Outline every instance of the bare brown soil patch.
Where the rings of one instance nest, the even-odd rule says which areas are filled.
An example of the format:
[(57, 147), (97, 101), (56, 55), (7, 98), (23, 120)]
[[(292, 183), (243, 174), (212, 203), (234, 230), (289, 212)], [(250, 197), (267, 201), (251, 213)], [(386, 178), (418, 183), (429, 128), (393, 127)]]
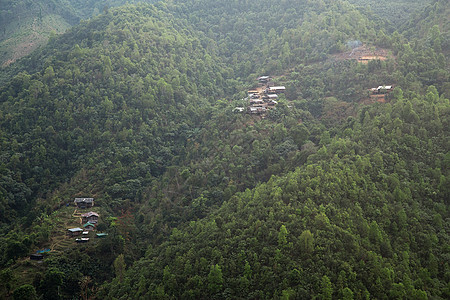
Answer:
[(386, 103), (386, 94), (377, 94), (375, 95), (370, 95), (369, 98), (362, 99), (362, 100), (358, 103), (367, 105), (375, 103)]
[(337, 60), (347, 60), (352, 59), (357, 60), (362, 63), (367, 63), (371, 60), (385, 60), (389, 58), (395, 58), (388, 49), (381, 48), (372, 46), (363, 45), (348, 51), (332, 55), (333, 58)]

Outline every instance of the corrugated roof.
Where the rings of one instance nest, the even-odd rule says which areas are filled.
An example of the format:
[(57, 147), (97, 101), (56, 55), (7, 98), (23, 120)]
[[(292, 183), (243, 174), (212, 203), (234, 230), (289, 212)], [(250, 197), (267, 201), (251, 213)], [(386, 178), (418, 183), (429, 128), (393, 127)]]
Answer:
[(96, 213), (91, 211), (91, 212), (86, 213), (82, 214), (81, 213), (81, 217), (86, 217), (95, 216), (99, 217), (100, 216)]
[(78, 227), (76, 228), (71, 228), (67, 230), (71, 232), (77, 232), (82, 231), (84, 230)]
[(77, 203), (82, 202), (89, 203), (94, 201), (94, 198), (75, 198), (74, 202)]

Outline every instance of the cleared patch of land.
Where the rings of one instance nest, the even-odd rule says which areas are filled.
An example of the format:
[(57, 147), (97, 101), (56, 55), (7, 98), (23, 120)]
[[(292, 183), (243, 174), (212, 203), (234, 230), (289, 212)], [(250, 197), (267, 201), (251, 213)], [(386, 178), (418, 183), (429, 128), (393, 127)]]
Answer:
[(0, 42), (0, 65), (3, 67), (7, 66), (18, 59), (27, 55), (39, 47), (47, 43), (49, 37), (53, 34), (61, 34), (71, 27), (62, 17), (58, 15), (51, 14), (43, 17), (42, 20), (35, 18), (23, 20), (19, 23), (10, 24), (9, 30), (13, 30), (15, 32), (10, 37)]
[(338, 60), (347, 60), (352, 59), (357, 60), (362, 63), (367, 63), (371, 60), (385, 60), (389, 58), (395, 59), (390, 50), (373, 46), (363, 45), (348, 51), (332, 55), (332, 58)]

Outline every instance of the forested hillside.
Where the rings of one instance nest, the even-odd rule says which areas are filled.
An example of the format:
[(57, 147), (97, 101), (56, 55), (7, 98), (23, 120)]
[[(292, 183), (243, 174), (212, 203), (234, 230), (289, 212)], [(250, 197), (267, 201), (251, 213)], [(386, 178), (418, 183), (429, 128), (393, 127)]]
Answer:
[(348, 2), (353, 4), (362, 10), (368, 11), (372, 13), (389, 22), (389, 29), (396, 30), (398, 26), (406, 22), (410, 19), (412, 15), (419, 11), (421, 11), (431, 3), (435, 1), (433, 0), (418, 1), (414, 0), (381, 0), (377, 1), (369, 0), (348, 0)]
[(68, 28), (78, 23), (81, 17), (68, 5), (66, 1), (54, 0), (43, 0), (37, 1), (15, 0), (13, 1), (5, 0), (0, 3), (0, 67), (4, 68), (16, 60), (31, 53), (40, 46), (45, 45), (49, 37), (53, 34), (62, 33)]
[[(6, 168), (20, 171), (20, 182), (25, 182), (34, 197), (43, 195), (49, 187), (68, 180), (73, 174), (99, 155), (128, 156), (128, 162), (137, 164), (140, 154), (147, 163), (139, 166), (146, 175), (159, 175), (177, 154), (182, 153), (186, 132), (191, 130), (208, 110), (200, 107), (210, 105), (207, 100), (212, 100), (224, 94), (223, 89), (230, 71), (214, 58), (207, 54), (198, 39), (190, 35), (186, 28), (181, 28), (183, 34), (160, 12), (149, 6), (141, 6), (112, 12), (74, 29), (57, 41), (62, 45), (47, 61), (45, 69), (33, 75), (22, 73), (14, 77), (11, 85), (2, 91), (2, 127), (6, 144), (2, 149), (10, 151), (4, 162), (9, 162)], [(29, 201), (26, 197), (19, 197), (18, 201), (12, 201), (12, 206), (26, 214), (21, 205)], [(133, 146), (133, 153), (127, 153), (131, 143), (139, 141), (153, 147)], [(128, 22), (137, 16), (137, 20), (132, 28)], [(102, 32), (84, 35), (101, 27)], [(5, 213), (13, 213), (12, 209), (3, 209)], [(105, 147), (111, 150), (110, 154), (104, 151)], [(92, 167), (98, 167), (97, 163), (92, 162)], [(68, 42), (78, 41), (74, 46)], [(24, 191), (17, 189), (20, 196)], [(141, 154), (134, 153), (138, 148)], [(11, 179), (11, 184), (18, 181)]]
[[(89, 7), (99, 7), (98, 15), (53, 38), (39, 50), (2, 71), (0, 94), (0, 279), (0, 297), (19, 299), (60, 299), (96, 297), (102, 299), (174, 298), (325, 299), (445, 299), (450, 297), (449, 251), (450, 147), (450, 83), (446, 19), (447, 1), (437, 1), (424, 10), (423, 22), (415, 22), (417, 15), (395, 33), (387, 22), (377, 22), (372, 13), (343, 1), (253, 1), (175, 0), (100, 9), (103, 4), (117, 5), (121, 2), (75, 1), (70, 4), (76, 16), (89, 14)], [(257, 77), (270, 74), (273, 85), (285, 85), (286, 93), (278, 95), (275, 108), (262, 115), (251, 115), (234, 108), (248, 106), (247, 90), (258, 87)], [(109, 234), (82, 244), (67, 236), (68, 227), (80, 226), (79, 211), (72, 206), (74, 197), (94, 197), (93, 211), (101, 215), (94, 231)], [(29, 253), (49, 248), (42, 263), (29, 260)], [(409, 14), (408, 0), (392, 3)]]
[(418, 37), (425, 41), (432, 47), (438, 51), (441, 51), (447, 55), (449, 54), (450, 44), (450, 19), (447, 17), (450, 13), (450, 8), (447, 1), (442, 0), (435, 1), (423, 11), (418, 11), (411, 20), (402, 26), (405, 32), (405, 35), (411, 37)]
[(126, 296), (132, 298), (142, 297), (213, 298), (277, 298), (307, 299), (314, 295), (326, 299), (397, 298), (424, 299), (428, 297), (447, 298), (450, 294), (448, 283), (448, 221), (449, 177), (448, 126), (449, 100), (440, 98), (435, 89), (430, 88), (426, 96), (406, 100), (400, 92), (390, 104), (374, 106), (361, 112), (356, 118), (350, 118), (336, 130), (332, 137), (324, 135), (321, 148), (314, 154), (309, 156), (306, 165), (282, 177), (273, 176), (268, 182), (234, 196), (216, 211), (204, 219), (173, 230), (169, 238), (160, 246), (148, 248), (145, 257), (128, 270), (124, 279), (119, 274), (101, 295), (108, 298)]
[[(87, 19), (100, 13), (112, 7), (140, 1), (110, 0), (99, 1), (99, 0), (16, 0), (1, 0), (0, 5), (0, 68), (4, 68), (13, 62), (31, 53), (40, 47), (46, 44), (49, 38), (57, 34), (62, 34), (70, 27), (76, 25), (83, 19)], [(156, 1), (146, 0), (151, 3)]]

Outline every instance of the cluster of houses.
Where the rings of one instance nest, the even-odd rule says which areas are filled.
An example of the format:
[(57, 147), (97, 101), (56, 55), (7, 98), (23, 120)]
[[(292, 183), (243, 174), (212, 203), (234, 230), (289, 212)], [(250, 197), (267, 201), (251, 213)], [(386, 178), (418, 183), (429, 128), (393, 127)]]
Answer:
[[(262, 114), (266, 113), (269, 109), (273, 109), (276, 105), (279, 94), (283, 94), (286, 90), (284, 86), (274, 86), (270, 76), (262, 76), (258, 78), (260, 89), (249, 90), (247, 93), (248, 97), (246, 98), (249, 104), (246, 111), (250, 114)], [(233, 110), (240, 112), (244, 112), (246, 108), (242, 107), (237, 107)]]
[[(89, 237), (88, 236), (90, 231), (94, 231), (96, 227), (99, 218), (99, 214), (90, 210), (89, 212), (81, 214), (80, 218), (82, 226), (81, 227), (69, 228), (67, 233), (69, 237), (74, 237), (81, 236), (81, 238), (76, 238), (76, 243), (85, 243), (89, 241)], [(83, 209), (92, 208), (94, 205), (94, 198), (75, 198), (74, 203), (77, 208)], [(96, 237), (103, 237), (107, 235), (106, 233), (99, 233)]]
[[(80, 215), (81, 227), (67, 228), (67, 235), (72, 238), (73, 237), (78, 237), (74, 240), (78, 243), (85, 243), (90, 240), (89, 236), (89, 232), (95, 230), (99, 219), (99, 214), (93, 211), (89, 211)], [(86, 209), (94, 207), (94, 198), (75, 198), (74, 203), (77, 208), (82, 209)], [(39, 250), (34, 253), (30, 254), (30, 260), (35, 260), (39, 261), (44, 259), (44, 254), (51, 251), (51, 249), (42, 249), (44, 250)], [(109, 234), (105, 233), (97, 233), (95, 237), (101, 238), (105, 237)], [(78, 217), (78, 215), (75, 216)]]

